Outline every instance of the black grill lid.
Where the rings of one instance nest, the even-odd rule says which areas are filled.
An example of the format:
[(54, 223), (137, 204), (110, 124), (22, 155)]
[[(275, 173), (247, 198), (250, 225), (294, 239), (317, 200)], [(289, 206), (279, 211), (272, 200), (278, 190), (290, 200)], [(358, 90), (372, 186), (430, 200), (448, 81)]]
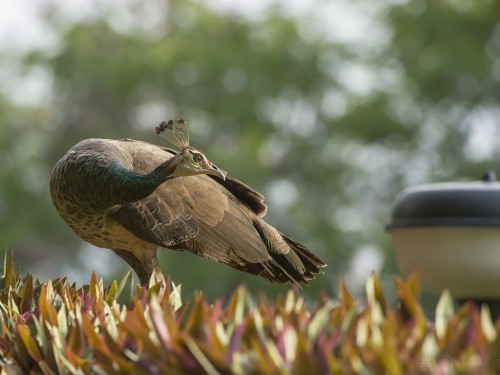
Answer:
[(421, 185), (404, 189), (395, 199), (390, 223), (388, 224), (387, 229), (411, 227), (460, 226), (500, 227), (500, 183), (495, 182), (495, 175), (491, 171), (484, 175), (483, 181), (473, 182), (455, 182)]

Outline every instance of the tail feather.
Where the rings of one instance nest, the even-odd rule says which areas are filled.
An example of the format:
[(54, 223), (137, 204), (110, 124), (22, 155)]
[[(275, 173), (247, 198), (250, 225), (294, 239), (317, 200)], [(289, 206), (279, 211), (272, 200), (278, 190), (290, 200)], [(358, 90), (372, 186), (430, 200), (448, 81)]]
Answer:
[(266, 265), (264, 269), (260, 274), (267, 279), (274, 282), (281, 283), (292, 282), (296, 284), (302, 283), (307, 284), (309, 280), (313, 279), (315, 274), (321, 273), (320, 268), (327, 265), (301, 244), (285, 236), (270, 225), (259, 219), (254, 221), (255, 227), (266, 246), (272, 259)]
[(311, 279), (314, 278), (314, 274), (317, 274), (321, 272), (320, 268), (327, 266), (324, 262), (303, 245), (280, 233), (283, 239), (300, 259), (304, 265), (305, 269), (310, 275)]

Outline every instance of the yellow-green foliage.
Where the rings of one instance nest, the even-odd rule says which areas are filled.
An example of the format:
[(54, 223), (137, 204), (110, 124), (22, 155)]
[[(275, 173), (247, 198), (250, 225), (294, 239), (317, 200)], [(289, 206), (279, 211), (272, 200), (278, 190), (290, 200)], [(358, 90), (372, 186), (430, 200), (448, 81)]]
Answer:
[(438, 305), (435, 324), (426, 318), (418, 302), (418, 285), (414, 277), (405, 281), (395, 280), (399, 301), (394, 308), (385, 299), (378, 279), (374, 274), (367, 280), (367, 302), (357, 302), (342, 283), (339, 301), (331, 301), (325, 296), (308, 309), (299, 293), (292, 291), (273, 302), (263, 297), (253, 299), (243, 287), (236, 290), (228, 301), (218, 300), (209, 304), (200, 293), (187, 302), (181, 302), (179, 290), (173, 285), (160, 302), (156, 297), (155, 289), (133, 288), (130, 275), (106, 288), (92, 275), (90, 283), (79, 289), (60, 278), (41, 285), (29, 275), (20, 279), (10, 258), (5, 264), (0, 295), (0, 361), (3, 373), (94, 374), (311, 374), (349, 373), (370, 374), (474, 373), (481, 374), (500, 372), (499, 324), (493, 325), (488, 312), (466, 303), (455, 314), (450, 294), (444, 293)]

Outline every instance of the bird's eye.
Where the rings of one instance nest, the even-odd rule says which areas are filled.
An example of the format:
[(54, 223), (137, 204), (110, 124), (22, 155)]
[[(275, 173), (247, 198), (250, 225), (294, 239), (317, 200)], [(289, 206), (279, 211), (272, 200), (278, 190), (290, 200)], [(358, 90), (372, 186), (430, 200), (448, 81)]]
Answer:
[(202, 155), (200, 154), (194, 154), (193, 159), (196, 163), (198, 163), (202, 161), (203, 159)]

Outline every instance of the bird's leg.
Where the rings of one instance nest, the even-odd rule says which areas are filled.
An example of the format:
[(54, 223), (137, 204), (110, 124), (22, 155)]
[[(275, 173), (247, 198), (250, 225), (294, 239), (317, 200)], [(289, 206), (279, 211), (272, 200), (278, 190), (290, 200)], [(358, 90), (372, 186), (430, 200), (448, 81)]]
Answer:
[(137, 275), (139, 279), (140, 284), (144, 286), (148, 286), (153, 272), (155, 276), (155, 283), (160, 284), (161, 286), (159, 292), (159, 298), (162, 298), (165, 290), (165, 282), (164, 277), (161, 270), (159, 266), (158, 260), (155, 253), (145, 259), (142, 260), (130, 251), (126, 250), (113, 250), (113, 252), (123, 259), (134, 271)]

